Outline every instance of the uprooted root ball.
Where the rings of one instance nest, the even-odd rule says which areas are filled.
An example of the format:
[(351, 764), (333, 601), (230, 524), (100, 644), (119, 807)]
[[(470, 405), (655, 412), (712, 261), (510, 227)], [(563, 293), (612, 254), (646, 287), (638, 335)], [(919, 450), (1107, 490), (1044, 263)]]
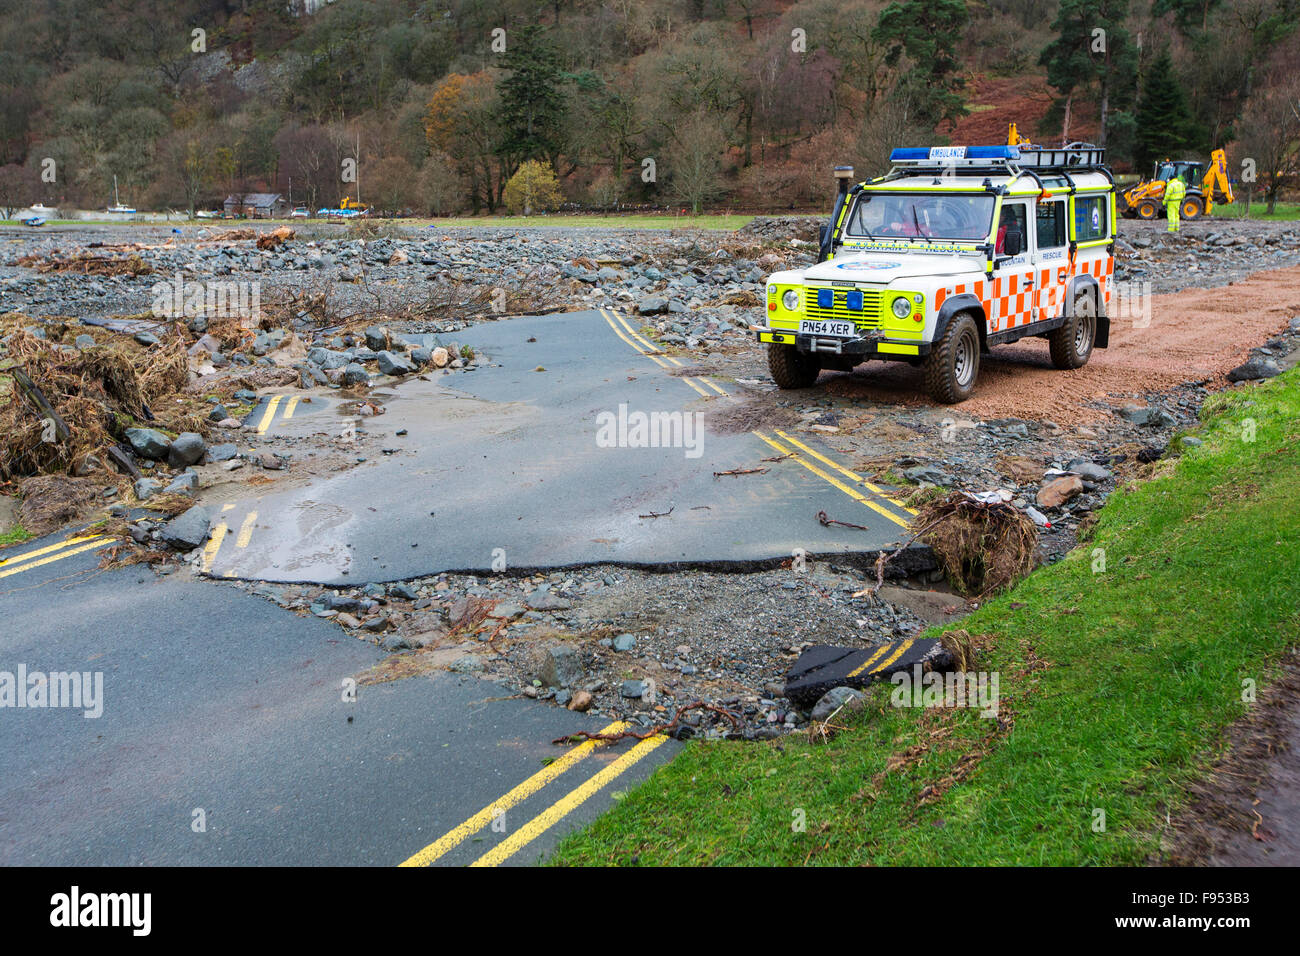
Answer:
[(1025, 515), (1008, 503), (989, 504), (976, 501), (958, 491), (924, 505), (915, 520), (917, 525), (928, 530), (921, 537), (931, 548), (943, 570), (954, 587), (968, 595), (983, 596), (1006, 588), (1027, 575), (1034, 565), (1038, 538), (1035, 526)]

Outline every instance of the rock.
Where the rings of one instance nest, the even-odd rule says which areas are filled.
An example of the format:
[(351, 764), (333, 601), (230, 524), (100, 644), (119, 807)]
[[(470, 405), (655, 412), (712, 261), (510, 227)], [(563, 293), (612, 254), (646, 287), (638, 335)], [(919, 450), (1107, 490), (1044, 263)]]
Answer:
[(620, 694), (623, 698), (632, 699), (640, 699), (644, 694), (646, 690), (646, 681), (637, 679), (629, 679), (622, 682), (620, 689)]
[(152, 460), (162, 460), (167, 457), (169, 447), (171, 443), (167, 436), (155, 429), (143, 428), (127, 428), (124, 435), (137, 456)]
[(431, 355), (431, 361), (434, 366), (440, 368), (446, 367), (450, 360), (449, 351), (445, 348), (440, 346), (433, 349)]
[(642, 299), (638, 305), (638, 314), (645, 315), (660, 314), (668, 311), (669, 303), (665, 298), (656, 296), (649, 296)]
[[(320, 347), (310, 349), (307, 357), (311, 363), (323, 369), (328, 370), (342, 368), (349, 364), (352, 360), (348, 353)], [(240, 397), (237, 392), (236, 398)]]
[(1126, 420), (1139, 425), (1148, 425), (1169, 427), (1176, 423), (1174, 419), (1165, 409), (1154, 406), (1125, 405), (1117, 413)]
[(1183, 436), (1181, 439), (1182, 444), (1186, 447), (1199, 447), (1204, 444), (1202, 439), (1194, 436)]
[(432, 356), (432, 352), (429, 348), (423, 347), (417, 347), (410, 350), (409, 357), (412, 363), (418, 368), (430, 364)]
[(186, 432), (179, 435), (169, 446), (167, 456), (168, 466), (175, 468), (183, 468), (197, 463), (203, 456), (206, 450), (206, 444), (201, 436), (196, 433)]
[(169, 546), (178, 551), (189, 551), (201, 546), (208, 537), (210, 530), (210, 517), (206, 509), (200, 505), (196, 505), (165, 524), (161, 530), (161, 539)]
[(536, 678), (541, 681), (543, 686), (556, 688), (572, 686), (581, 682), (584, 675), (584, 670), (577, 649), (571, 646), (562, 644), (554, 644), (542, 648), (535, 652), (532, 663)]
[(377, 358), (380, 372), (387, 375), (407, 375), (415, 371), (414, 367), (405, 357), (389, 351), (380, 351)]
[(159, 338), (152, 333), (143, 331), (135, 334), (133, 339), (139, 344), (146, 347), (150, 347), (159, 343)]
[(931, 466), (919, 465), (908, 469), (903, 472), (903, 478), (918, 484), (930, 484), (938, 486), (947, 486), (953, 483), (952, 477), (942, 470)]
[(410, 645), (401, 635), (394, 633), (389, 635), (383, 640), (382, 645), (383, 649), (390, 652), (408, 649)]
[(367, 347), (377, 352), (381, 352), (389, 349), (390, 345), (390, 332), (385, 328), (377, 326), (372, 326), (365, 329), (364, 336)]
[(95, 339), (90, 334), (82, 334), (77, 336), (74, 341), (74, 347), (79, 350), (84, 350), (92, 348), (96, 345)]
[(1064, 469), (1086, 480), (1096, 482), (1104, 481), (1111, 477), (1111, 471), (1089, 460), (1079, 459), (1070, 462)]
[(218, 403), (214, 404), (207, 417), (210, 422), (219, 423), (229, 418), (230, 414), (223, 404)]
[(570, 602), (549, 591), (536, 590), (524, 600), (528, 607), (534, 610), (545, 611), (568, 609), (572, 606)]
[(1083, 492), (1083, 480), (1077, 475), (1066, 475), (1054, 479), (1041, 487), (1037, 493), (1036, 502), (1040, 508), (1057, 508)]
[(262, 453), (259, 457), (259, 463), (264, 470), (282, 470), (284, 467), (284, 461), (275, 455), (270, 453)]
[(554, 698), (555, 702), (561, 706), (566, 706), (572, 698), (572, 695), (570, 691), (566, 689), (560, 689), (555, 693)]
[(404, 583), (395, 583), (388, 586), (388, 595), (394, 597), (405, 600), (413, 601), (417, 599), (419, 595), (418, 590)]
[(224, 443), (209, 447), (207, 451), (207, 457), (210, 462), (217, 463), (229, 461), (237, 457), (238, 453), (237, 445), (231, 443)]
[(369, 383), (369, 374), (363, 366), (354, 362), (349, 364), (343, 369), (342, 378), (343, 385), (357, 385)]
[(637, 640), (634, 635), (625, 633), (614, 638), (612, 644), (613, 649), (618, 652), (624, 652), (629, 651), (635, 648)]
[(160, 490), (162, 486), (159, 481), (149, 478), (141, 478), (134, 482), (134, 492), (138, 500), (142, 501), (146, 501)]
[(199, 476), (190, 470), (175, 477), (164, 489), (164, 493), (191, 496), (197, 492), (199, 485)]
[(864, 704), (866, 696), (856, 689), (845, 686), (839, 686), (832, 689), (819, 698), (811, 711), (811, 719), (819, 721), (824, 721), (842, 707), (847, 711), (860, 709)]
[(1238, 382), (1265, 379), (1281, 374), (1282, 370), (1276, 361), (1270, 358), (1256, 355), (1251, 357), (1248, 361), (1228, 372), (1226, 378), (1231, 382)]
[(455, 661), (450, 665), (450, 669), (454, 672), (467, 674), (484, 670), (484, 661), (479, 655), (473, 654), (466, 654)]
[(574, 693), (567, 706), (569, 710), (580, 712), (586, 712), (591, 708), (594, 702), (594, 698), (592, 694), (585, 690), (579, 690)]
[(1165, 446), (1149, 445), (1151, 446), (1145, 446), (1138, 451), (1136, 457), (1138, 462), (1143, 463), (1151, 463), (1160, 459), (1164, 454), (1166, 449)]

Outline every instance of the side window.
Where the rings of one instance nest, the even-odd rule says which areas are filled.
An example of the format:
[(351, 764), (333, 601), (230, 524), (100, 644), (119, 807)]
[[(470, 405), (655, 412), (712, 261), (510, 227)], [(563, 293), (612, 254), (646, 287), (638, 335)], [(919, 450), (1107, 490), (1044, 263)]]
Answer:
[(1066, 244), (1065, 202), (1061, 201), (1039, 202), (1036, 212), (1036, 228), (1037, 248), (1041, 250), (1060, 247)]
[(1106, 196), (1090, 196), (1088, 197), (1076, 197), (1074, 203), (1075, 212), (1074, 216), (1075, 238), (1077, 242), (1085, 242), (1109, 237), (1109, 225), (1107, 219), (1108, 204)]
[(995, 255), (1002, 256), (1009, 254), (1005, 251), (1007, 234), (1018, 234), (1020, 238), (1019, 245), (1021, 255), (1029, 251), (1029, 236), (1027, 228), (1027, 207), (1024, 202), (1004, 203), (1000, 215), (996, 238)]

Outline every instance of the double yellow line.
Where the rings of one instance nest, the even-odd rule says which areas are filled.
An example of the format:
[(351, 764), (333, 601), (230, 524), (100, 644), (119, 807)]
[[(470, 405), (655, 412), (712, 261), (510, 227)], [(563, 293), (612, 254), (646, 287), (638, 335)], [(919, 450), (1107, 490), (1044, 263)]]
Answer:
[[(256, 434), (264, 434), (272, 423), (277, 410), (286, 396), (276, 395), (269, 400), (257, 425)], [(281, 417), (281, 421), (287, 421), (292, 419), (300, 398), (294, 395), (286, 400), (284, 411)]]
[[(615, 332), (624, 342), (662, 367), (668, 369), (683, 367), (683, 363), (674, 356), (669, 355), (639, 334), (624, 316), (607, 309), (600, 309), (599, 312)], [(687, 376), (675, 376), (704, 397), (711, 398), (717, 395), (726, 396), (730, 394), (708, 379), (702, 378), (694, 379)]]
[[(907, 639), (897, 643), (887, 643), (882, 645), (860, 665), (848, 674), (846, 678), (852, 678), (861, 674), (865, 671), (874, 674), (890, 666), (911, 648), (915, 642), (913, 639)], [(884, 656), (891, 651), (887, 657)]]
[[(866, 480), (863, 476), (837, 463), (777, 428), (775, 432), (789, 447), (757, 430), (752, 433), (784, 456), (794, 461), (850, 497), (904, 528), (910, 527), (910, 521), (896, 512), (914, 516), (917, 512), (886, 493), (884, 489)], [(859, 484), (871, 492), (871, 497), (864, 494), (812, 462), (805, 455)]]
[[(495, 866), (505, 861), (532, 842), (667, 740), (664, 735), (656, 735), (640, 742), (509, 835), (493, 848), (476, 859), (470, 866)], [(495, 821), (509, 810), (540, 791), (603, 745), (603, 741), (589, 740), (569, 750), (562, 756), (400, 864), (403, 868), (428, 866)], [(601, 734), (619, 733), (629, 725), (617, 720), (603, 728)]]
[(53, 545), (47, 546), (9, 558), (0, 558), (0, 579), (21, 573), (89, 551), (115, 544), (117, 539), (107, 537), (104, 533), (72, 537)]
[[(228, 524), (223, 517), (212, 531), (204, 548), (201, 566), (202, 573), (210, 573), (218, 553), (230, 531)], [(245, 516), (235, 537), (235, 546), (240, 549), (246, 548), (250, 542), (258, 515), (257, 510), (250, 510)], [(237, 506), (231, 502), (222, 507), (223, 514), (232, 510)]]
[[(751, 433), (780, 453), (860, 503), (865, 505), (901, 527), (910, 528), (909, 516), (915, 516), (917, 512), (891, 496), (882, 488), (868, 481), (861, 475), (839, 464), (778, 428), (775, 432), (790, 448), (757, 430)], [(600, 313), (622, 340), (666, 369), (683, 366), (674, 356), (666, 355), (638, 333), (625, 318), (612, 310), (600, 309)], [(870, 494), (863, 494), (809, 459), (813, 459), (866, 489)], [(692, 379), (681, 375), (682, 380), (705, 397), (714, 397)], [(719, 395), (729, 394), (711, 381), (701, 378), (702, 382)]]

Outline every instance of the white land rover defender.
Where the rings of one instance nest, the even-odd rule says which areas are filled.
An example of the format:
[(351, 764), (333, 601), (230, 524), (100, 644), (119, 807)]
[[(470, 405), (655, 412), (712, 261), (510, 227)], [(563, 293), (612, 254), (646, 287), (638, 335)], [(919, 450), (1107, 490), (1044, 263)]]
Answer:
[(971, 396), (983, 352), (1030, 335), (1047, 338), (1056, 368), (1075, 369), (1086, 363), (1093, 349), (1108, 345), (1116, 213), (1114, 180), (1104, 164), (1104, 150), (1086, 143), (1057, 149), (1022, 146), (895, 148), (888, 175), (849, 187), (852, 168), (836, 168), (839, 188), (830, 222), (822, 228), (819, 262), (810, 268), (773, 273), (766, 281), (767, 324), (751, 327), (760, 342), (768, 345), (771, 376), (782, 389), (812, 386), (822, 368), (847, 371), (870, 359), (899, 360), (924, 367), (928, 392), (939, 403), (957, 403)]

